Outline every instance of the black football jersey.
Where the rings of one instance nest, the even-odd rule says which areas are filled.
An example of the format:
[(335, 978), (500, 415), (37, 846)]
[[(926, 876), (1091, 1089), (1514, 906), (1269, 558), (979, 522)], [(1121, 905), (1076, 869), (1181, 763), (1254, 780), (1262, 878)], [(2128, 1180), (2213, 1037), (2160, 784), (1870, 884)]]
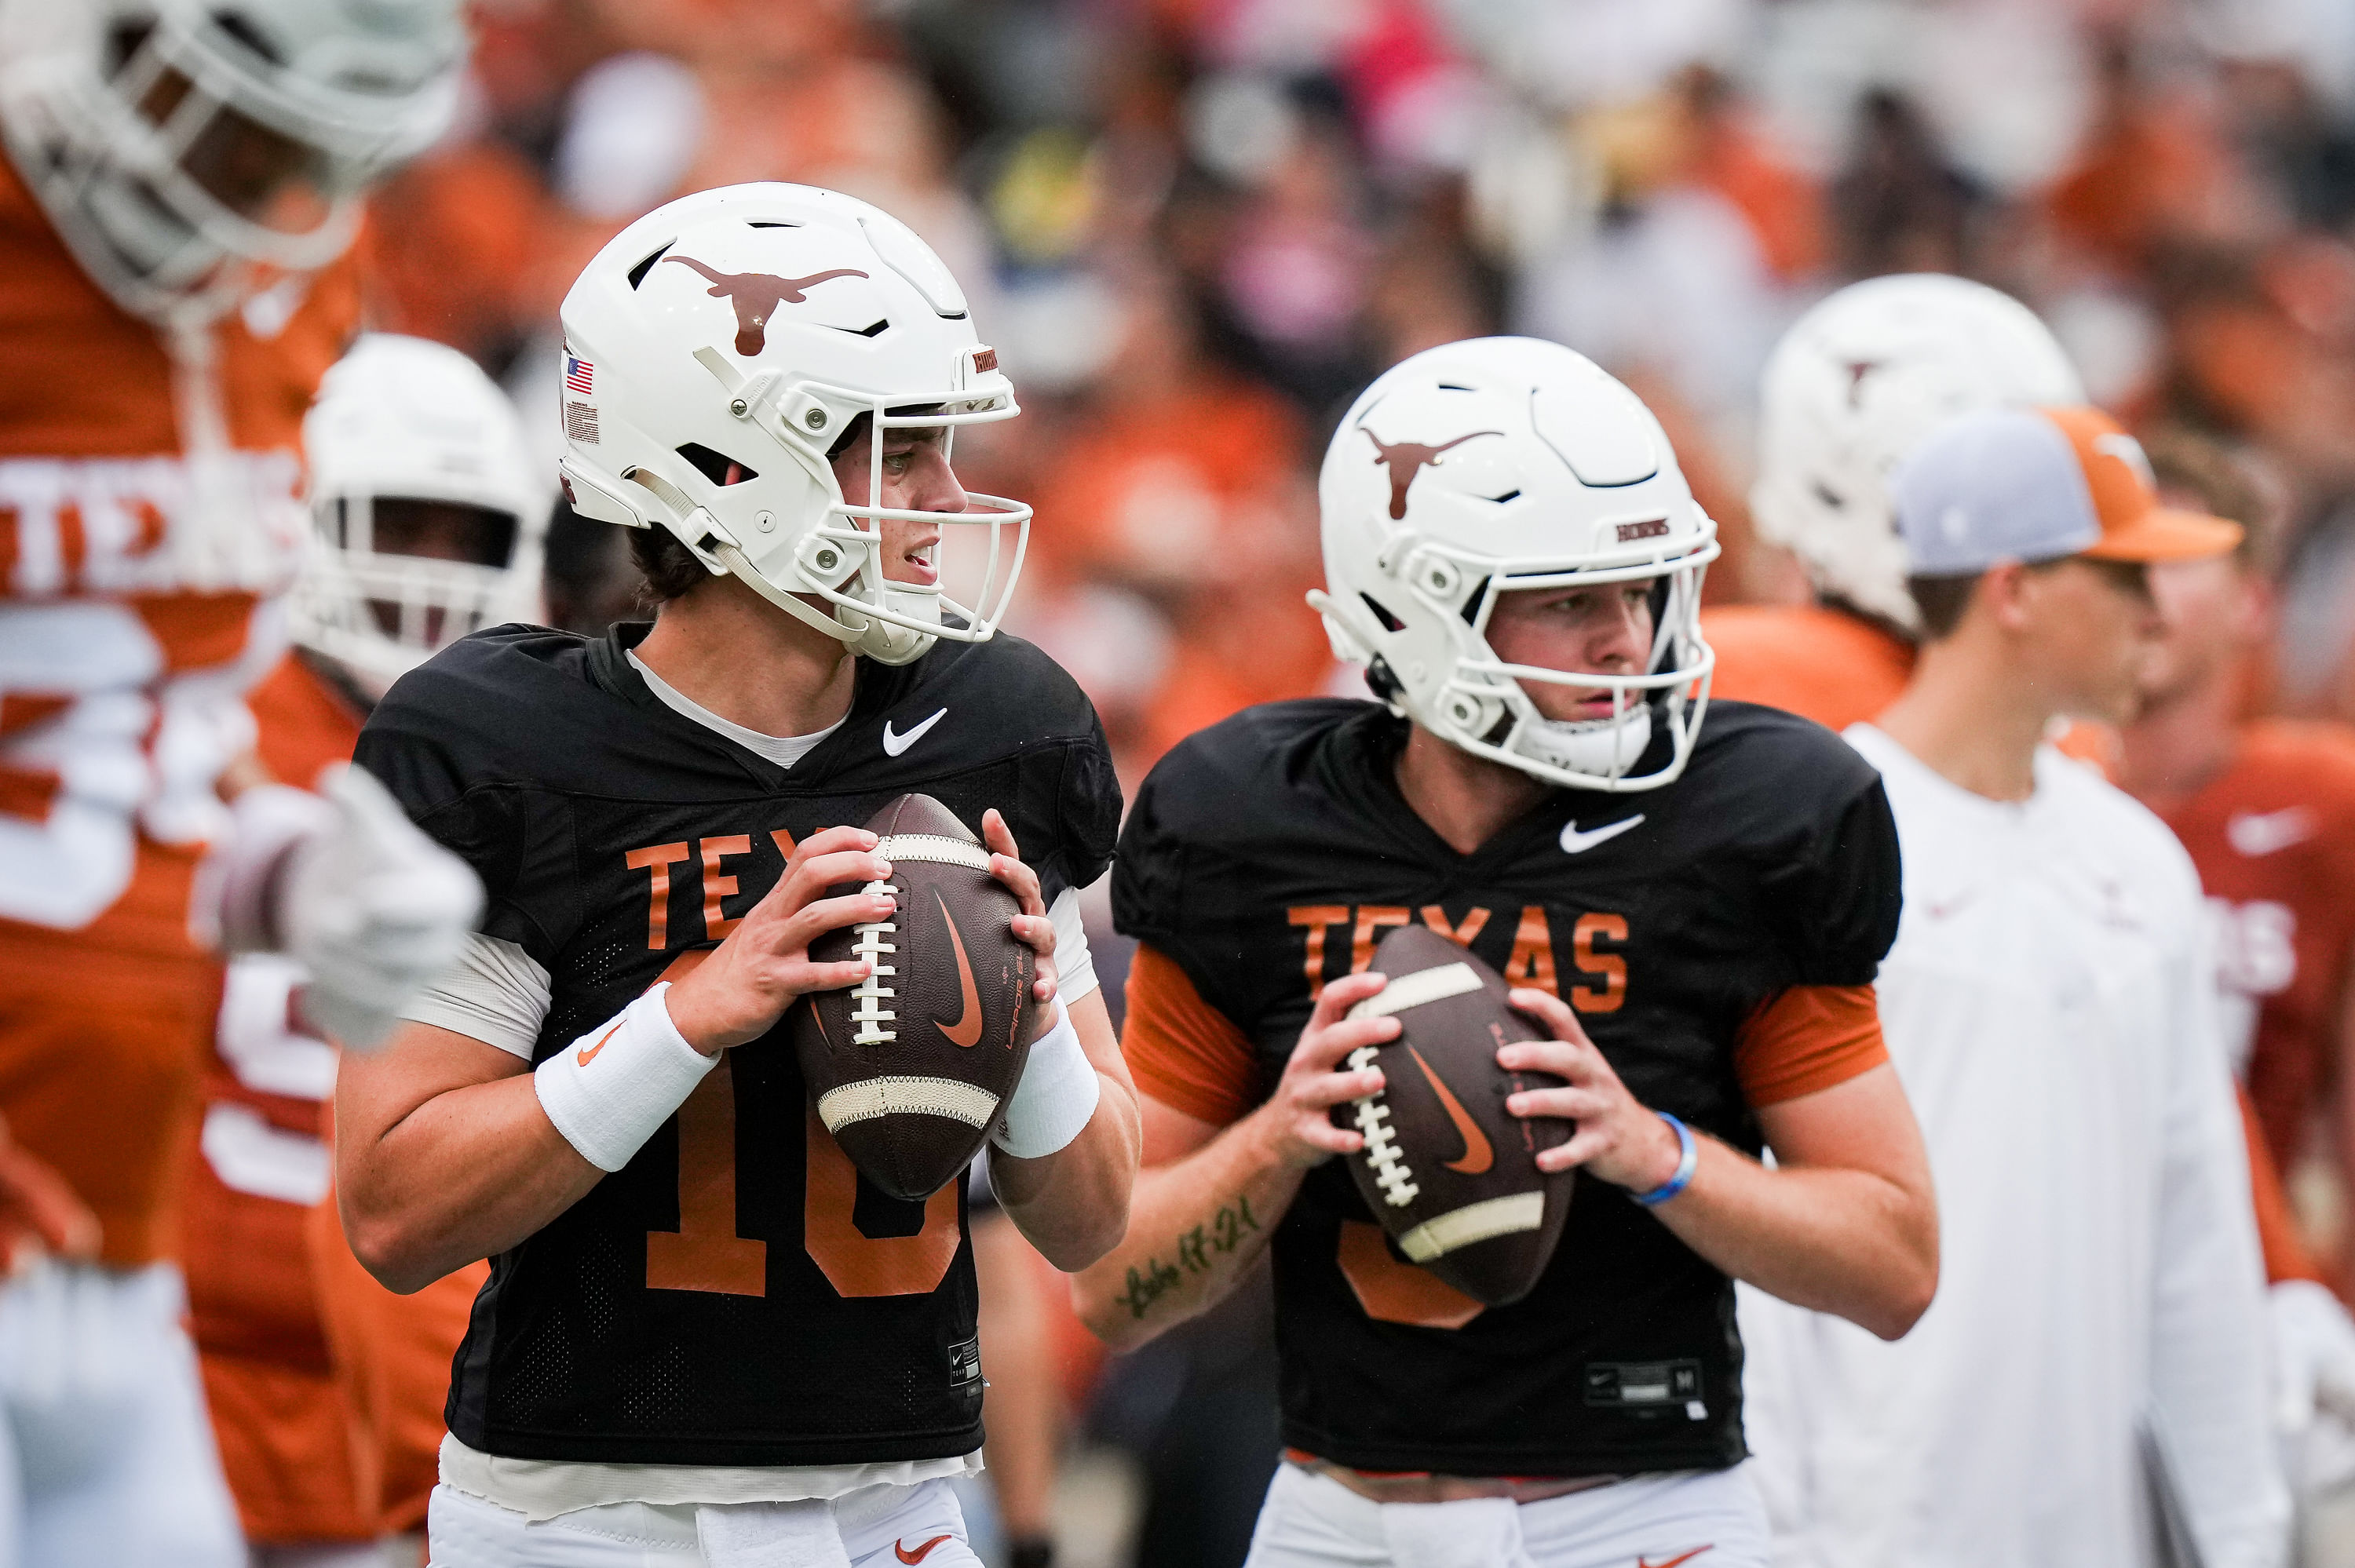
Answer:
[[(1117, 832), (1121, 796), (1097, 715), (1069, 675), (1035, 648), (1005, 635), (981, 645), (946, 641), (900, 669), (861, 660), (847, 721), (787, 771), (660, 703), (624, 655), (647, 627), (624, 627), (602, 641), (512, 625), (469, 636), (397, 683), (367, 724), (356, 758), (389, 787), (422, 829), (474, 865), (488, 891), (485, 932), (517, 943), (550, 973), (552, 999), (533, 1057), (543, 1061), (660, 980), (682, 953), (716, 944), (777, 881), (793, 843), (828, 826), (860, 822), (903, 791), (934, 795), (978, 833), (986, 808), (1000, 809), (1050, 899), (1102, 874)], [(963, 1455), (982, 1442), (975, 1289), (960, 1181), (920, 1203), (890, 1199), (859, 1177), (810, 1110), (787, 1024), (731, 1051), (630, 1163), (494, 1265), (454, 1361), (445, 1418), (462, 1442), (494, 1456), (610, 1462), (755, 1466), (856, 1463)]]
[[(1835, 736), (1808, 721), (1748, 704), (1714, 704), (1683, 777), (1654, 791), (1618, 795), (1560, 789), (1469, 856), (1456, 853), (1412, 811), (1394, 782), (1406, 726), (1373, 703), (1317, 699), (1258, 706), (1190, 738), (1165, 758), (1143, 784), (1121, 842), (1113, 890), (1117, 927), (1165, 953), (1253, 1045), (1263, 1100), (1282, 1072), (1323, 983), (1365, 968), (1386, 929), (1418, 921), (1459, 939), (1515, 983), (1550, 989), (1567, 1000), (1636, 1098), (1755, 1154), (1763, 1139), (1734, 1073), (1735, 1038), (1753, 1008), (1792, 985), (1867, 985), (1895, 934), (1901, 903), (1896, 832), (1876, 772)], [(1731, 1281), (1616, 1187), (1582, 1177), (1556, 1254), (1536, 1289), (1515, 1305), (1486, 1308), (1408, 1264), (1374, 1223), (1342, 1160), (1312, 1170), (1273, 1238), (1285, 1442), (1330, 1460), (1371, 1470), (1528, 1476), (1622, 1474), (1730, 1466), (1742, 1457), (1739, 1343)]]

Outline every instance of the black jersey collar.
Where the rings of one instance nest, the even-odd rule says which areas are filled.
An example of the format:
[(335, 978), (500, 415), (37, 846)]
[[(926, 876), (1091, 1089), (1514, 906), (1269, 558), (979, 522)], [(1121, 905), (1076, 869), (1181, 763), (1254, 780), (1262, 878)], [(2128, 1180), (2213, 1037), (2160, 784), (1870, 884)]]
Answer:
[(1427, 823), (1405, 799), (1397, 783), (1396, 764), (1406, 741), (1410, 723), (1376, 705), (1336, 730), (1328, 755), (1329, 787), (1347, 797), (1357, 797), (1392, 828), (1401, 847), (1437, 865), (1453, 867), (1501, 858), (1520, 859), (1554, 842), (1571, 819), (1590, 831), (1644, 810), (1642, 793), (1618, 794), (1560, 787), (1549, 789), (1527, 812), (1507, 823), (1468, 854), (1459, 852)]
[(725, 755), (765, 789), (780, 789), (789, 778), (800, 783), (828, 776), (853, 739), (921, 681), (922, 673), (945, 649), (964, 645), (943, 643), (908, 665), (888, 666), (864, 657), (857, 659), (851, 708), (833, 733), (787, 770), (672, 708), (655, 694), (627, 656), (654, 629), (651, 621), (614, 622), (605, 637), (588, 645), (588, 668), (593, 683), (678, 735), (691, 736), (702, 748)]

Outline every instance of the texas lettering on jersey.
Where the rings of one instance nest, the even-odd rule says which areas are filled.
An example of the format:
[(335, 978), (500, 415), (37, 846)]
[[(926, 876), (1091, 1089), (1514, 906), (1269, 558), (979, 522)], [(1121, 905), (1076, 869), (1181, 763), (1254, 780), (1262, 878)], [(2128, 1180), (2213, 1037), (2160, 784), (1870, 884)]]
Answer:
[[(1064, 672), (1018, 640), (948, 643), (900, 670), (861, 662), (850, 715), (826, 742), (784, 770), (661, 705), (626, 658), (644, 627), (595, 641), (535, 629), (500, 628), (463, 641), (396, 685), (363, 734), (357, 759), (386, 780), (422, 828), (476, 866), (490, 896), (485, 933), (519, 945), (550, 973), (551, 1000), (534, 1060), (568, 1050), (593, 1064), (611, 1020), (634, 997), (698, 964), (776, 884), (796, 842), (913, 789), (934, 795), (977, 832), (985, 809), (1001, 809), (1049, 897), (1097, 877), (1109, 857), (1121, 800), (1094, 712)], [(540, 1232), (496, 1260), (457, 1360), (447, 1415), (460, 1440), (490, 1455), (630, 1463), (751, 1465), (855, 1463), (965, 1454), (980, 1442), (975, 1290), (959, 1182), (918, 1203), (895, 1200), (866, 1183), (817, 1120), (783, 1026), (728, 1054), (632, 1161)], [(895, 756), (882, 739), (947, 708), (922, 747)]]
[[(1763, 1144), (1736, 1052), (1748, 1022), (1795, 989), (1868, 988), (1898, 924), (1895, 831), (1876, 773), (1843, 742), (1804, 719), (1738, 703), (1713, 706), (1684, 777), (1634, 799), (1560, 789), (1469, 855), (1456, 853), (1408, 807), (1392, 779), (1405, 726), (1373, 704), (1321, 699), (1253, 708), (1180, 744), (1146, 779), (1123, 832), (1113, 884), (1115, 923), (1145, 945), (1132, 975), (1125, 1050), (1142, 1092), (1206, 1120), (1233, 1120), (1271, 1092), (1324, 985), (1368, 967), (1384, 933), (1416, 921), (1466, 945), (1512, 981), (1562, 996), (1636, 1098), (1753, 1153)], [(1309, 1171), (1287, 1213), (1249, 1216), (1272, 1231), (1285, 1443), (1357, 1468), (1479, 1475), (1630, 1474), (1730, 1465), (1742, 1457), (1739, 1361), (1730, 1281), (1624, 1194), (1600, 1181), (1581, 1181), (1552, 1266), (1521, 1302), (1485, 1308), (1396, 1253), (1337, 1161)], [(1169, 1283), (1137, 1275), (1130, 1310), (1144, 1315)], [(1191, 1024), (1156, 1028), (1155, 1006), (1197, 1010)], [(1166, 983), (1183, 1001), (1150, 1002), (1146, 992)], [(1444, 1158), (1477, 1162), (1469, 1137)]]
[[(1412, 910), (1404, 906), (1321, 902), (1285, 907), (1286, 922), (1305, 932), (1302, 968), (1312, 1006), (1327, 981), (1328, 940), (1337, 955), (1340, 930), (1349, 931), (1348, 974), (1366, 971), (1384, 931), (1419, 920), (1433, 931), (1460, 943), (1495, 964), (1509, 984), (1532, 987), (1566, 999), (1581, 1013), (1615, 1012), (1625, 1002), (1629, 975), (1623, 949), (1629, 941), (1628, 922), (1623, 915), (1597, 911), (1580, 914), (1572, 920), (1565, 963), (1558, 960), (1546, 906), (1525, 905), (1509, 925), (1498, 925), (1497, 932), (1510, 931), (1509, 945), (1491, 933), (1492, 909), (1473, 905), (1455, 919), (1438, 903)], [(1565, 991), (1557, 977), (1567, 969), (1581, 977)]]

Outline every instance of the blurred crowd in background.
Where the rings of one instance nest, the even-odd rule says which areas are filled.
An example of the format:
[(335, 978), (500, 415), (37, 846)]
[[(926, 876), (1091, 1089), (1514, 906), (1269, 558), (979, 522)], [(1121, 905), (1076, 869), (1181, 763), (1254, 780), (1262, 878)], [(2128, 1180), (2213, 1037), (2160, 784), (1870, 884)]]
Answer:
[[(1408, 353), (1469, 334), (1521, 331), (1566, 342), (1628, 382), (1661, 417), (1727, 548), (1708, 583), (1712, 600), (1799, 599), (1805, 578), (1747, 524), (1758, 370), (1787, 322), (1839, 283), (1894, 270), (1955, 271), (2006, 289), (2044, 314), (2099, 401), (2144, 435), (2189, 427), (2242, 448), (2274, 490), (2284, 611), (2274, 664), (2252, 705), (2355, 720), (2355, 7), (2341, 0), (480, 0), (470, 98), (459, 128), (372, 204), (378, 326), (454, 344), (504, 381), (554, 459), (558, 302), (586, 260), (633, 217), (685, 191), (758, 178), (823, 184), (873, 201), (915, 227), (964, 281), (1027, 413), (961, 438), (956, 465), (970, 488), (1033, 501), (1038, 515), (1010, 629), (1047, 647), (1092, 694), (1131, 786), (1176, 739), (1247, 704), (1359, 685), (1337, 668), (1302, 593), (1319, 580), (1314, 481), (1325, 438), (1359, 387)], [(1165, 1471), (1253, 1443), (1274, 1463), (1270, 1373), (1245, 1303), (1146, 1353), (1174, 1360), (1098, 1390), (1098, 1428), (1152, 1450)], [(631, 614), (634, 580), (620, 530), (560, 515), (549, 543), (550, 618), (584, 630)], [(1220, 1555), (1165, 1519), (1140, 1560), (1199, 1563)], [(1212, 1513), (1208, 1468), (1171, 1492)], [(1069, 1382), (1086, 1382), (1075, 1331)]]

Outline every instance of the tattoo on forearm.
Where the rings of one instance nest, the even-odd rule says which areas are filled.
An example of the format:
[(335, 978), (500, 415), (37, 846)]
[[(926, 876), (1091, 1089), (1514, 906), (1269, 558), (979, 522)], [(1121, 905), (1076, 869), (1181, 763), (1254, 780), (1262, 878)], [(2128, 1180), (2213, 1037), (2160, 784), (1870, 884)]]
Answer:
[(1129, 1309), (1133, 1319), (1142, 1319), (1152, 1307), (1190, 1276), (1210, 1271), (1214, 1258), (1236, 1252), (1247, 1234), (1262, 1228), (1245, 1196), (1239, 1195), (1234, 1204), (1220, 1207), (1213, 1216), (1179, 1235), (1175, 1242), (1175, 1263), (1155, 1255), (1126, 1270), (1124, 1292), (1113, 1299)]

